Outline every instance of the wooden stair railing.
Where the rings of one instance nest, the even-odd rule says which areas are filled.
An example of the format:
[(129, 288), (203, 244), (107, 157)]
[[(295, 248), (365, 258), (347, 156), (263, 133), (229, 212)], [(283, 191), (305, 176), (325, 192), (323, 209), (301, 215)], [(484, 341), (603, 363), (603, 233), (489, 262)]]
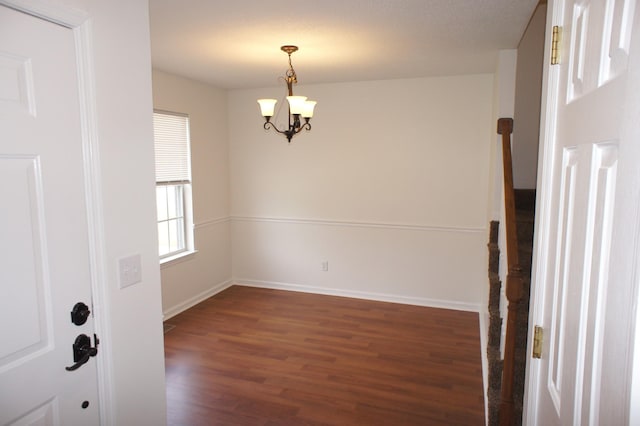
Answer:
[(499, 422), (500, 426), (510, 426), (515, 423), (514, 414), (514, 400), (513, 396), (514, 372), (516, 317), (518, 307), (523, 294), (523, 272), (519, 260), (516, 221), (515, 198), (514, 194), (511, 147), (511, 136), (513, 129), (513, 118), (499, 118), (498, 123), (498, 134), (502, 135), (502, 148), (505, 209), (505, 222), (507, 262), (508, 269), (506, 281), (506, 295), (508, 302), (508, 308), (502, 378)]

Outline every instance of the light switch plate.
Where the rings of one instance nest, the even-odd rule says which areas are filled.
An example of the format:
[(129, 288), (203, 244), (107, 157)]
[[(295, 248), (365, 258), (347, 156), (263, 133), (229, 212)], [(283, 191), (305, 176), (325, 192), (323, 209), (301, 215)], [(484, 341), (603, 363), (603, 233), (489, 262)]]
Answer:
[(120, 258), (118, 262), (119, 264), (118, 271), (119, 269), (119, 280), (120, 288), (124, 288), (130, 286), (139, 282), (141, 282), (141, 255), (139, 254), (128, 256), (129, 257)]

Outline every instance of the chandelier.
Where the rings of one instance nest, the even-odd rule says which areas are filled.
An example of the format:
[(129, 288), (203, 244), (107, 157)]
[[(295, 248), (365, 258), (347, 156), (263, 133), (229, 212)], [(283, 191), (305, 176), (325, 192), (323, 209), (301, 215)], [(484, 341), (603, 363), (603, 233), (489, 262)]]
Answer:
[[(287, 85), (288, 91), (287, 99), (289, 112), (288, 117), (288, 127), (284, 130), (278, 129), (275, 124), (270, 121), (275, 109), (276, 99), (258, 99), (260, 106), (262, 116), (266, 119), (263, 126), (266, 131), (272, 128), (277, 132), (284, 135), (290, 143), (293, 137), (304, 129), (308, 131), (311, 129), (310, 119), (312, 118), (316, 101), (310, 101), (304, 96), (294, 96), (292, 88), (293, 84), (297, 84), (297, 77), (291, 62), (291, 54), (298, 50), (298, 46), (286, 45), (281, 47), (281, 50), (288, 54), (289, 68), (286, 72), (284, 79)], [(301, 116), (305, 121), (302, 125)]]

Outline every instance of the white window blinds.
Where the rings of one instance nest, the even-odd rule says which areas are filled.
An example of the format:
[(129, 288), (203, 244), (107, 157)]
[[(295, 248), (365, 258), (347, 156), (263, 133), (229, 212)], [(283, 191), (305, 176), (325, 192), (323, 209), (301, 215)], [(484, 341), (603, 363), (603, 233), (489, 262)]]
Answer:
[(158, 111), (153, 114), (155, 149), (156, 183), (189, 183), (191, 179), (190, 166), (189, 137), (189, 120), (187, 116), (173, 113), (161, 112)]

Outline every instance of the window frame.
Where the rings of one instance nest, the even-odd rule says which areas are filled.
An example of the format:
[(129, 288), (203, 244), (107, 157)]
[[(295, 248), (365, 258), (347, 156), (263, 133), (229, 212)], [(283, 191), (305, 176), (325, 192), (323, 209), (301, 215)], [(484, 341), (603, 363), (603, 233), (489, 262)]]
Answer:
[[(156, 224), (158, 235), (158, 251), (160, 263), (165, 264), (195, 253), (193, 218), (191, 163), (190, 119), (188, 114), (157, 109), (153, 109), (154, 119), (156, 115), (165, 115), (184, 118), (186, 121), (185, 125), (186, 129), (185, 141), (186, 145), (186, 159), (188, 165), (186, 175), (179, 179), (172, 179), (158, 180), (157, 171), (155, 184), (156, 190)], [(182, 211), (182, 216), (178, 215), (171, 219), (160, 219), (160, 215), (158, 195), (158, 188), (162, 187), (165, 189), (170, 186), (181, 188), (181, 196), (179, 201), (179, 205)], [(177, 249), (160, 254), (160, 223), (167, 223), (173, 219), (181, 219), (183, 223), (181, 229), (183, 244)], [(154, 153), (157, 149), (156, 128), (154, 121)], [(166, 203), (168, 213), (169, 209), (168, 199)], [(157, 155), (156, 157), (156, 169), (158, 166)]]

